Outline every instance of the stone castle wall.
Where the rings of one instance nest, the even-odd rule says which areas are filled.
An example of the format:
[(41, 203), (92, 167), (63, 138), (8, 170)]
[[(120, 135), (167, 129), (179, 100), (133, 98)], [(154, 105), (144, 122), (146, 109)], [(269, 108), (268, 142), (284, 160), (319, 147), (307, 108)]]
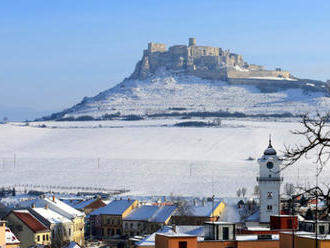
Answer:
[(289, 78), (291, 73), (279, 70), (264, 70), (262, 66), (256, 65), (250, 65), (244, 61), (241, 55), (232, 53), (227, 50), (223, 50), (219, 48), (207, 46), (196, 46), (196, 38), (189, 38), (189, 45), (176, 45), (172, 46), (167, 50), (165, 44), (157, 43), (148, 43), (148, 50), (144, 50), (143, 57), (138, 63), (133, 73), (129, 78), (143, 80), (155, 72), (161, 67), (164, 67), (169, 70), (179, 70), (199, 77), (211, 79), (225, 80), (228, 78), (269, 77), (280, 77)]
[(286, 78), (290, 78), (290, 73), (286, 71), (267, 70), (258, 70), (242, 71), (232, 70), (228, 70), (227, 72), (228, 78), (249, 78), (268, 77), (273, 77)]

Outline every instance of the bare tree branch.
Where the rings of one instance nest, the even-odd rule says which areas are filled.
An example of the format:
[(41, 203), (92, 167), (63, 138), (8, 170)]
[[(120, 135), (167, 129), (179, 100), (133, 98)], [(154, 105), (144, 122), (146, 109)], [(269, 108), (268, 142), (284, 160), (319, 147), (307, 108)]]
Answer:
[(303, 136), (307, 142), (306, 144), (302, 145), (289, 146), (285, 145), (284, 158), (283, 157), (284, 165), (281, 171), (291, 166), (303, 157), (308, 158), (310, 155), (315, 158), (314, 163), (319, 164), (317, 174), (319, 175), (330, 158), (330, 130), (327, 130), (329, 126), (330, 117), (330, 113), (323, 116), (318, 112), (315, 118), (311, 118), (307, 115), (303, 115), (301, 123), (303, 127), (303, 130), (295, 130), (291, 131), (291, 133), (299, 136)]

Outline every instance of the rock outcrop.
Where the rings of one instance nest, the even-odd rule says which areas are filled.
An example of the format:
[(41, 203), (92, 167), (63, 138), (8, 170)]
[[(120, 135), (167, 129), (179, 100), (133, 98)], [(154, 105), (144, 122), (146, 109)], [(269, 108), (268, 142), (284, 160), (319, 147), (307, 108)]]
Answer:
[(189, 45), (176, 45), (172, 46), (167, 50), (165, 44), (155, 43), (148, 43), (148, 50), (144, 50), (142, 59), (137, 64), (134, 72), (130, 77), (130, 79), (138, 79), (143, 80), (151, 76), (161, 67), (165, 67), (166, 69), (185, 73), (207, 79), (218, 80), (226, 80), (230, 78), (250, 78), (267, 77), (287, 79), (291, 78), (290, 73), (279, 68), (272, 70), (266, 70), (260, 65), (249, 64), (243, 60), (242, 56), (238, 54), (232, 53), (228, 50), (224, 50), (221, 48), (206, 46), (196, 46), (196, 38), (189, 38)]

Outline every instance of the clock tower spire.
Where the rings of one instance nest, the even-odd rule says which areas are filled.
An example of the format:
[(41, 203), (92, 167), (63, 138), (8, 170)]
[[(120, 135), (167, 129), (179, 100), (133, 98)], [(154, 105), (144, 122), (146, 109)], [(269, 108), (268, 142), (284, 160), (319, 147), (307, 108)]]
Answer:
[(270, 221), (270, 215), (278, 215), (280, 212), (280, 187), (282, 180), (280, 176), (280, 171), (281, 159), (277, 155), (276, 151), (272, 145), (271, 136), (269, 136), (269, 144), (267, 148), (264, 152), (261, 158), (258, 159), (259, 169), (259, 175), (257, 179), (259, 185), (260, 195), (260, 222), (266, 223)]

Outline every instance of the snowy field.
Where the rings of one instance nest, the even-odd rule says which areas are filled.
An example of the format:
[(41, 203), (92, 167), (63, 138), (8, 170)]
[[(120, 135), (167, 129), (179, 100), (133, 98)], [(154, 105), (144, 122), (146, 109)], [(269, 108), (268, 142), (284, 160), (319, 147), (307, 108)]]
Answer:
[[(130, 189), (130, 195), (185, 195), (208, 196), (214, 194), (218, 197), (225, 197), (235, 196), (236, 190), (240, 187), (247, 187), (248, 195), (252, 195), (258, 171), (257, 161), (247, 161), (248, 157), (259, 158), (268, 144), (268, 136), (272, 133), (273, 145), (279, 153), (284, 149), (284, 144), (295, 144), (303, 141), (288, 132), (301, 126), (295, 121), (288, 122), (233, 120), (224, 120), (221, 128), (181, 128), (171, 126), (179, 120), (147, 120), (133, 122), (123, 121), (88, 122), (45, 122), (46, 128), (37, 127), (42, 123), (31, 123), (29, 127), (19, 123), (11, 123), (0, 126), (0, 186), (8, 186), (16, 184), (34, 184), (68, 186), (82, 186), (103, 187), (113, 189)], [(314, 168), (311, 161), (302, 161), (301, 163), (283, 172), (285, 182), (314, 185)], [(320, 182), (329, 183), (330, 167), (323, 171)]]

